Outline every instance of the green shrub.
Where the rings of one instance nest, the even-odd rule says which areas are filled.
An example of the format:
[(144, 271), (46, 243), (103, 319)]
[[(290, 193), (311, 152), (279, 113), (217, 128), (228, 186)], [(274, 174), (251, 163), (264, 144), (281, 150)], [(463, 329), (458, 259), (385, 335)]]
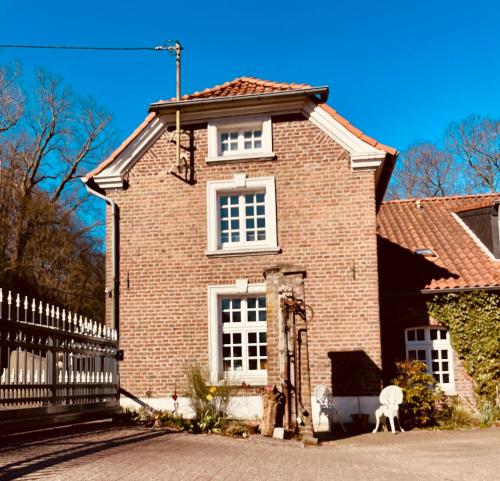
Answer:
[(184, 419), (182, 415), (178, 415), (168, 411), (158, 411), (155, 416), (155, 427), (164, 427), (180, 431), (189, 430), (191, 427), (191, 423), (188, 419)]
[(500, 426), (500, 407), (488, 402), (483, 402), (480, 408), (479, 417), (480, 427)]
[(129, 422), (135, 424), (139, 424), (148, 427), (163, 427), (183, 431), (191, 428), (191, 422), (183, 418), (182, 415), (178, 415), (169, 411), (157, 411), (142, 407), (138, 409), (131, 409), (127, 408), (120, 418), (120, 422)]
[(200, 366), (192, 366), (187, 369), (188, 393), (192, 407), (195, 413), (195, 425), (201, 432), (220, 432), (228, 413), (228, 408), (231, 398), (231, 388), (227, 382), (217, 386), (210, 386), (206, 372)]
[(217, 433), (221, 432), (223, 424), (223, 419), (221, 415), (211, 410), (206, 410), (208, 411), (203, 412), (200, 417), (197, 421), (197, 425), (201, 432), (213, 432)]
[(257, 433), (257, 426), (237, 420), (229, 420), (224, 423), (222, 432), (224, 435), (236, 437), (241, 437), (245, 438), (250, 436), (253, 433)]
[(142, 407), (138, 409), (133, 409), (127, 408), (124, 413), (126, 418), (133, 424), (140, 424), (149, 427), (153, 427), (155, 420), (155, 413), (153, 410)]
[(428, 305), (430, 315), (440, 323), (448, 328), (450, 333), (452, 344), (460, 358), (464, 360), (464, 367), (474, 381), (479, 406), (485, 403), (499, 408), (498, 394), (500, 385), (500, 299), (498, 295), (482, 291), (473, 292), (436, 296)]
[(404, 399), (400, 409), (400, 416), (402, 425), (408, 429), (416, 427), (428, 427), (436, 424), (436, 415), (439, 410), (446, 403), (444, 394), (437, 388), (436, 383), (432, 375), (428, 374), (426, 364), (420, 361), (411, 360), (396, 363), (397, 369), (397, 376), (391, 382), (403, 389)]
[(465, 429), (479, 426), (478, 414), (472, 412), (470, 408), (466, 406), (457, 399), (453, 399), (450, 405), (444, 406), (436, 416), (438, 424), (442, 429)]

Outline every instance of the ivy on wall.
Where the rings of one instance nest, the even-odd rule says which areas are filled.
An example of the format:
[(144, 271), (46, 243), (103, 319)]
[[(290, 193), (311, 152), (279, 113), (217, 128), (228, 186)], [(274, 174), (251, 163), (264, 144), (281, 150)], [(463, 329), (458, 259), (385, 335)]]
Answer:
[(449, 329), (452, 344), (458, 355), (464, 362), (464, 367), (474, 381), (476, 392), (480, 401), (495, 404), (498, 400), (498, 394), (500, 382), (500, 296), (483, 291), (461, 292), (438, 296), (428, 303), (429, 313), (435, 320)]

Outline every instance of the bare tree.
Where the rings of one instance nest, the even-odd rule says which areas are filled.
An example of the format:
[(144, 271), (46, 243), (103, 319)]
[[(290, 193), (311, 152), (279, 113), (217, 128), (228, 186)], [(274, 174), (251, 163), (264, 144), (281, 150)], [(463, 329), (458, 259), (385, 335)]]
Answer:
[(412, 145), (409, 149), (402, 154), (398, 167), (395, 171), (389, 187), (389, 197), (394, 198), (426, 197), (443, 196), (456, 193), (457, 189), (457, 172), (455, 168), (453, 156), (448, 152), (438, 148), (435, 144), (427, 142)]
[[(58, 78), (41, 71), (37, 74), (34, 94), (23, 97), (16, 77), (8, 77), (13, 81), (4, 91), (20, 93), (16, 98), (17, 108), (7, 108), (6, 127), (0, 137), (1, 148), (0, 181), (0, 282), (7, 282), (11, 285), (22, 284), (25, 291), (28, 287), (32, 294), (41, 295), (75, 307), (83, 302), (96, 306), (88, 292), (94, 292), (96, 282), (103, 288), (103, 257), (96, 244), (96, 238), (88, 234), (94, 225), (84, 226), (77, 213), (87, 197), (77, 179), (107, 153), (110, 139), (109, 125), (111, 116), (91, 99), (78, 96)], [(15, 98), (8, 93), (6, 104)]]
[(500, 187), (500, 120), (472, 115), (461, 121), (450, 124), (446, 132), (442, 148), (433, 143), (427, 142), (416, 143), (403, 153), (393, 174), (388, 191), (388, 198), (398, 198), (440, 196), (489, 191), (494, 191)]
[(469, 172), (467, 179), (471, 187), (476, 190), (483, 190), (494, 191), (499, 187), (500, 171), (500, 120), (472, 115), (461, 121), (450, 125), (446, 134), (446, 145), (449, 151), (464, 163), (465, 167)]
[(15, 125), (22, 116), (24, 100), (21, 90), (18, 85), (17, 81), (20, 75), (20, 67), (15, 63), (13, 66), (6, 66), (0, 67), (0, 133), (7, 131)]

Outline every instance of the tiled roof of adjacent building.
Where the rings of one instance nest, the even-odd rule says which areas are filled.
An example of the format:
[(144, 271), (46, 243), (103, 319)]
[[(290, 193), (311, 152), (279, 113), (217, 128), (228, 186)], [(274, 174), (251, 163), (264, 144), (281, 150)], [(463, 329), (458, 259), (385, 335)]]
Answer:
[[(500, 193), (490, 194), (388, 201), (382, 204), (378, 214), (378, 231), (380, 283), (382, 292), (391, 292), (488, 287), (500, 286), (500, 260), (496, 260), (459, 218), (455, 213), (490, 206), (496, 201), (500, 200)], [(415, 254), (415, 249), (429, 248), (437, 255), (429, 257)]]

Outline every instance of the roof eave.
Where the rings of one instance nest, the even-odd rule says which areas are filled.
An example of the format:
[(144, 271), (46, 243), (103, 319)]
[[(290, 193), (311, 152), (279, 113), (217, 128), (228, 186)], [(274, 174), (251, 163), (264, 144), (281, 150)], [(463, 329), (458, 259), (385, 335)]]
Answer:
[(380, 169), (377, 173), (376, 182), (376, 199), (377, 211), (381, 205), (389, 184), (396, 162), (399, 152), (395, 151), (397, 152), (394, 154), (387, 153), (385, 158), (380, 167)]
[(500, 285), (484, 285), (486, 286), (460, 287), (451, 287), (435, 288), (413, 289), (394, 291), (385, 290), (381, 290), (380, 295), (383, 297), (418, 296), (425, 295), (449, 294), (454, 293), (469, 292), (477, 290), (484, 291), (500, 291)]
[(217, 97), (187, 100), (158, 102), (150, 104), (149, 111), (153, 112), (169, 110), (182, 109), (190, 107), (219, 104), (228, 104), (241, 101), (261, 100), (276, 99), (286, 97), (315, 96), (319, 96), (322, 102), (327, 101), (329, 90), (328, 86), (321, 86), (319, 87), (305, 88), (289, 90), (281, 92), (274, 92), (254, 94), (228, 96), (226, 97)]
[(442, 294), (453, 293), (468, 292), (476, 290), (487, 291), (495, 291), (500, 290), (500, 285), (486, 285), (484, 286), (470, 286), (458, 287), (450, 288), (452, 287), (434, 288), (429, 288), (421, 289), (420, 292), (422, 294)]

